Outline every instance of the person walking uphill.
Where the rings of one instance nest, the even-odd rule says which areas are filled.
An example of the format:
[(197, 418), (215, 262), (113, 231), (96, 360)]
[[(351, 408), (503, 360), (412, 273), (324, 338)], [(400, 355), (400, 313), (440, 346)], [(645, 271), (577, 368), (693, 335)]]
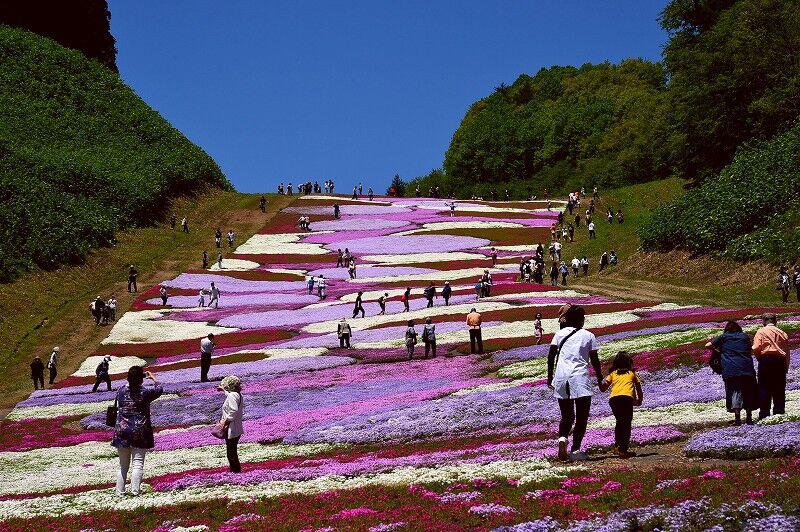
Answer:
[(409, 360), (413, 359), (414, 348), (417, 342), (417, 334), (415, 329), (413, 320), (408, 320), (407, 325), (407, 329), (405, 333), (405, 343), (407, 350)]
[(238, 455), (238, 443), (243, 433), (243, 418), (244, 404), (241, 392), (241, 380), (236, 376), (226, 376), (217, 388), (227, 395), (222, 407), (222, 413), (219, 424), (222, 428), (226, 445), (226, 453), (229, 464), (229, 471), (233, 473), (241, 473), (241, 467)]
[(107, 385), (107, 391), (111, 391), (111, 381), (109, 373), (109, 368), (111, 357), (106, 355), (101, 361), (96, 368), (96, 379), (93, 387), (92, 392), (97, 392), (99, 387), (100, 383), (105, 382)]
[(765, 313), (762, 318), (764, 326), (756, 332), (753, 341), (752, 352), (758, 361), (758, 377), (759, 399), (760, 407), (759, 420), (769, 416), (772, 408), (772, 415), (785, 414), (785, 398), (786, 378), (790, 363), (790, 349), (787, 334), (776, 326), (778, 317), (773, 313)]
[(432, 354), (432, 358), (436, 358), (436, 339), (435, 326), (432, 322), (432, 318), (428, 317), (426, 319), (422, 334), (422, 339), (425, 346), (425, 358), (428, 358), (429, 350)]
[(448, 281), (445, 281), (444, 285), (441, 292), (442, 298), (444, 299), (445, 305), (445, 306), (449, 306), (449, 300), (451, 296), (452, 293), (452, 289)]
[[(585, 452), (581, 451), (581, 444), (586, 431), (593, 392), (589, 372), (590, 362), (594, 369), (598, 384), (602, 382), (602, 373), (598, 353), (598, 344), (594, 334), (584, 329), (585, 311), (582, 306), (564, 305), (559, 311), (559, 321), (561, 328), (553, 337), (548, 356), (548, 386), (554, 390), (554, 396), (558, 401), (561, 417), (559, 428), (558, 451), (559, 460), (584, 460), (588, 458)], [(567, 453), (568, 436), (574, 425), (571, 453)]]
[(600, 390), (605, 391), (610, 388), (609, 404), (616, 421), (615, 430), (615, 452), (619, 458), (629, 458), (637, 455), (629, 450), (633, 416), (633, 407), (642, 405), (643, 398), (642, 386), (638, 376), (633, 367), (633, 361), (631, 355), (624, 351), (620, 351), (615, 357), (609, 374), (600, 384)]
[(33, 381), (35, 390), (44, 389), (44, 364), (39, 356), (35, 356), (33, 361), (30, 365), (31, 371), (31, 377)]
[[(163, 390), (151, 372), (145, 372), (141, 366), (133, 366), (128, 370), (127, 385), (118, 390), (115, 402), (118, 409), (113, 439), (111, 445), (118, 449), (120, 466), (117, 477), (116, 494), (120, 497), (124, 495), (127, 473), (131, 469), (131, 481), (130, 490), (132, 495), (139, 496), (146, 450), (154, 447), (154, 442), (149, 405), (162, 394)], [(153, 385), (148, 387), (142, 386), (145, 377), (151, 380)]]
[(351, 336), (352, 332), (350, 325), (346, 322), (346, 318), (342, 318), (340, 322), (337, 327), (337, 335), (339, 339), (340, 343), (340, 348), (351, 348), (350, 341)]
[[(466, 324), (469, 330), (471, 350), (471, 354), (479, 353), (480, 355), (484, 353), (482, 340), (481, 323), (481, 314), (473, 307), (466, 318)], [(477, 351), (476, 348), (476, 343), (477, 345)]]
[(365, 312), (362, 301), (363, 291), (359, 291), (356, 298), (352, 316), (355, 319), (360, 311), (362, 319), (365, 315)]
[(201, 358), (200, 364), (201, 372), (201, 382), (208, 382), (208, 373), (210, 369), (212, 360), (212, 356), (215, 346), (213, 333), (209, 333), (207, 337), (201, 340), (200, 344)]
[(47, 364), (47, 368), (49, 369), (49, 384), (53, 385), (57, 375), (57, 371), (58, 359), (60, 352), (60, 347), (55, 346), (52, 351)]
[(735, 414), (734, 425), (741, 425), (741, 410), (746, 410), (746, 424), (753, 424), (752, 411), (757, 407), (757, 390), (756, 375), (752, 358), (751, 342), (749, 336), (743, 332), (741, 327), (736, 321), (728, 321), (725, 326), (723, 334), (712, 339), (706, 344), (706, 348), (713, 348), (715, 352), (712, 356), (719, 354), (721, 365), (722, 376), (725, 386), (727, 411)]

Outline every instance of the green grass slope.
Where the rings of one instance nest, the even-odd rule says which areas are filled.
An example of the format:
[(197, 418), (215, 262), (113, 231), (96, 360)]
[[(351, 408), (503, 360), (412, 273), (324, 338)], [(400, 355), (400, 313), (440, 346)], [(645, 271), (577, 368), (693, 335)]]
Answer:
[(23, 30), (0, 25), (0, 199), (0, 281), (11, 280), (22, 270), (34, 267), (50, 269), (62, 264), (80, 262), (91, 248), (112, 243), (115, 231), (123, 228), (149, 224), (165, 216), (169, 198), (208, 186), (232, 188), (217, 165), (209, 156), (168, 123), (107, 68), (51, 40)]

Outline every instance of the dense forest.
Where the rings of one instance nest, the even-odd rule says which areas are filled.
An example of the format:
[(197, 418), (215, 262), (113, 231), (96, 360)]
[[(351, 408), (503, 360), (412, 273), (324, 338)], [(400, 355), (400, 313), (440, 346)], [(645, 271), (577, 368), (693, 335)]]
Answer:
[(3, 0), (0, 4), (0, 24), (28, 30), (56, 41), (64, 47), (75, 49), (83, 53), (87, 58), (94, 59), (116, 72), (116, 42), (110, 30), (110, 21), (111, 15), (106, 0)]
[(206, 186), (231, 187), (214, 161), (146, 104), (107, 67), (49, 39), (24, 30), (0, 25), (0, 202), (0, 281), (8, 281), (29, 267), (51, 268), (81, 260), (92, 247), (109, 244), (119, 228), (151, 223), (165, 216), (171, 196), (188, 193)]
[(490, 189), (508, 189), (518, 198), (549, 191), (562, 193), (582, 185), (608, 187), (674, 176), (684, 177), (692, 184), (700, 184), (731, 163), (738, 148), (746, 143), (768, 139), (791, 128), (800, 114), (800, 0), (672, 0), (665, 6), (658, 21), (669, 36), (659, 64), (636, 59), (610, 64), (544, 68), (532, 76), (524, 74), (509, 86), (501, 84), (491, 94), (472, 105), (459, 126), (444, 157), (444, 167), (411, 181), (409, 191), (418, 186), (424, 192), (437, 185), (445, 195), (457, 190), (460, 196), (487, 195)]

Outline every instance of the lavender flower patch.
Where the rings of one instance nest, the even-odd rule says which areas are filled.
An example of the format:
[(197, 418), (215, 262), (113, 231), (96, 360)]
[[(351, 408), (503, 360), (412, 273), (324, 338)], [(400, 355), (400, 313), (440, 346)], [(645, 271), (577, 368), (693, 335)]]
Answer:
[(405, 230), (412, 230), (418, 227), (412, 224), (408, 224), (401, 228), (388, 228), (366, 231), (345, 231), (318, 233), (309, 234), (301, 239), (302, 243), (323, 244), (330, 244), (335, 246), (332, 250), (341, 248), (339, 243), (348, 240), (359, 238), (373, 238), (390, 235)]
[[(319, 302), (318, 296), (301, 293), (286, 293), (266, 292), (264, 293), (249, 293), (245, 294), (235, 293), (229, 295), (222, 293), (221, 300), (225, 307), (248, 307), (261, 306), (265, 307), (298, 308), (303, 305)], [(172, 296), (168, 298), (168, 306), (182, 308), (198, 308), (198, 295), (189, 296)], [(183, 313), (171, 315), (169, 319), (182, 319), (197, 317), (197, 319), (190, 319), (186, 321), (211, 321), (199, 313), (187, 314)], [(161, 298), (153, 298), (146, 301), (152, 305), (161, 305)], [(209, 300), (208, 294), (205, 298), (206, 305)]]
[(173, 280), (162, 283), (166, 287), (196, 290), (203, 288), (209, 288), (211, 282), (215, 282), (216, 286), (220, 289), (223, 295), (233, 292), (301, 292), (306, 286), (305, 281), (259, 281), (245, 280), (218, 274), (183, 273)]
[(409, 225), (406, 220), (400, 219), (366, 218), (360, 217), (347, 217), (337, 220), (330, 220), (311, 223), (310, 227), (312, 231), (365, 231), (385, 229), (398, 229)]
[(684, 451), (691, 456), (716, 457), (722, 458), (747, 459), (774, 456), (792, 455), (800, 453), (800, 422), (788, 422), (780, 424), (728, 427), (712, 430), (694, 435), (686, 445)]
[(359, 238), (338, 242), (335, 246), (330, 244), (324, 246), (328, 249), (334, 250), (338, 248), (349, 248), (351, 252), (359, 254), (401, 254), (409, 252), (430, 252), (443, 253), (457, 251), (486, 246), (491, 243), (487, 240), (473, 237), (463, 236), (437, 235), (413, 235), (401, 236), (391, 235), (373, 238)]
[[(410, 209), (397, 205), (382, 205), (378, 204), (374, 205), (360, 205), (346, 204), (340, 206), (340, 214), (345, 215), (377, 215), (409, 212)], [(315, 215), (333, 215), (333, 204), (329, 207), (296, 207), (294, 206), (283, 209), (283, 212), (296, 214)]]
[[(365, 266), (356, 269), (358, 278), (364, 278), (388, 276), (396, 276), (422, 274), (434, 273), (440, 270), (426, 268), (403, 266)], [(347, 269), (343, 268), (325, 268), (323, 269), (317, 269), (307, 273), (309, 275), (318, 276), (323, 275), (327, 278), (345, 280), (350, 278)]]

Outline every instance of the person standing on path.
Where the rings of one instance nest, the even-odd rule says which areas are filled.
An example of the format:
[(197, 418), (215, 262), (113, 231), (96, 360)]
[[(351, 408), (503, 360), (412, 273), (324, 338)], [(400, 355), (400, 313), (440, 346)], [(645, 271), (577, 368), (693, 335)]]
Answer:
[(138, 292), (137, 284), (137, 280), (138, 272), (132, 263), (129, 267), (128, 276), (128, 292)]
[(491, 258), (493, 268), (497, 263), (497, 251), (495, 247), (492, 247), (490, 256)]
[(350, 325), (346, 322), (346, 318), (342, 318), (340, 322), (337, 327), (337, 335), (339, 339), (340, 343), (340, 348), (351, 348), (350, 341), (351, 336), (352, 332)]
[(771, 409), (774, 415), (785, 414), (785, 400), (786, 378), (790, 363), (790, 348), (787, 334), (776, 326), (778, 317), (773, 313), (765, 313), (762, 317), (763, 327), (758, 330), (753, 338), (752, 352), (758, 361), (758, 379), (760, 410), (759, 420), (768, 417)]
[(92, 303), (92, 314), (95, 320), (96, 325), (100, 325), (103, 314), (105, 303), (99, 295), (98, 295)]
[(335, 219), (339, 219), (340, 217), (340, 207), (338, 203), (333, 204), (334, 216)]
[(107, 385), (107, 391), (111, 391), (111, 381), (109, 373), (109, 368), (111, 357), (106, 355), (101, 361), (96, 368), (96, 379), (93, 387), (92, 392), (97, 392), (99, 387), (100, 383), (105, 382)]
[(348, 267), (348, 272), (350, 279), (356, 279), (356, 266), (355, 257), (351, 256)]
[(436, 358), (436, 341), (435, 326), (432, 322), (432, 318), (428, 317), (425, 323), (422, 334), (422, 340), (425, 346), (425, 354), (424, 358), (428, 358), (429, 351), (431, 352), (432, 358)]
[(314, 286), (316, 282), (316, 280), (314, 276), (310, 276), (307, 282), (308, 293), (309, 295), (313, 294)]
[(167, 306), (168, 294), (167, 288), (163, 285), (162, 285), (159, 290), (160, 297), (162, 301), (162, 306)]
[(388, 296), (388, 293), (384, 293), (383, 295), (378, 298), (378, 304), (380, 308), (380, 313), (379, 311), (378, 315), (385, 315), (386, 311), (386, 300)]
[(481, 326), (482, 322), (480, 313), (479, 313), (474, 306), (466, 318), (466, 324), (469, 330), (471, 353), (474, 354), (478, 353), (483, 354), (484, 352), (482, 340), (482, 335)]
[(241, 473), (241, 467), (238, 455), (238, 444), (243, 432), (243, 418), (244, 404), (241, 392), (241, 381), (237, 376), (231, 375), (222, 379), (218, 389), (226, 394), (226, 398), (223, 404), (221, 417), (218, 423), (222, 428), (225, 437), (226, 453), (229, 464), (229, 472), (234, 473)]
[(540, 344), (544, 333), (542, 323), (542, 314), (538, 312), (535, 316), (534, 325), (534, 336), (536, 340), (536, 345)]
[(184, 216), (181, 223), (182, 225), (182, 231), (187, 234), (189, 233), (188, 222), (187, 217)]
[(318, 279), (317, 288), (318, 297), (321, 299), (325, 299), (326, 297), (326, 280), (324, 276), (325, 275), (320, 275), (320, 278)]
[(723, 334), (712, 339), (706, 344), (706, 348), (714, 348), (715, 354), (719, 353), (721, 363), (722, 375), (725, 386), (727, 412), (735, 414), (734, 425), (741, 425), (741, 410), (746, 410), (746, 424), (753, 424), (752, 413), (758, 403), (758, 395), (755, 369), (753, 363), (751, 341), (748, 335), (743, 332), (741, 326), (735, 321), (728, 321), (725, 326)]
[[(554, 392), (554, 396), (558, 401), (561, 417), (559, 428), (558, 453), (559, 460), (584, 460), (588, 458), (585, 452), (581, 451), (582, 441), (586, 431), (593, 392), (589, 370), (590, 363), (594, 370), (598, 385), (602, 382), (602, 374), (598, 353), (599, 348), (595, 335), (583, 328), (585, 321), (585, 311), (583, 307), (572, 305), (563, 305), (559, 311), (559, 321), (562, 327), (553, 337), (548, 356), (548, 385)], [(568, 437), (574, 426), (571, 453), (567, 453)]]
[(588, 224), (589, 239), (596, 239), (595, 226), (594, 222), (590, 221)]
[(449, 281), (445, 281), (444, 285), (442, 289), (441, 294), (444, 300), (446, 306), (449, 306), (449, 300), (451, 296), (452, 292), (452, 289), (449, 283)]
[(215, 232), (214, 241), (215, 239), (215, 247), (218, 249), (222, 248), (221, 247), (222, 235), (221, 229), (218, 227)]
[(372, 187), (369, 187), (368, 190), (368, 197), (370, 201), (373, 201), (374, 197), (374, 193)]
[(220, 269), (221, 271), (222, 267), (223, 256), (220, 250), (218, 250), (217, 255), (217, 264), (219, 269)]
[(777, 284), (777, 289), (781, 292), (783, 304), (788, 302), (790, 290), (790, 284), (791, 286), (790, 278), (788, 273), (788, 269), (786, 266), (782, 266), (779, 272)]
[(212, 361), (212, 356), (215, 346), (214, 337), (213, 333), (209, 333), (207, 337), (202, 339), (200, 343), (200, 355), (201, 353), (200, 368), (201, 382), (208, 382), (208, 373), (210, 369)]
[(365, 315), (365, 311), (362, 302), (363, 291), (358, 291), (352, 316), (355, 319), (360, 311), (362, 319)]
[(417, 334), (414, 327), (414, 320), (408, 320), (407, 325), (407, 329), (405, 333), (405, 343), (407, 350), (409, 360), (413, 359), (414, 348), (417, 342)]
[(262, 195), (259, 203), (261, 212), (264, 213), (266, 212), (266, 205), (267, 201), (265, 196), (263, 195)]
[(336, 267), (342, 267), (344, 264), (344, 258), (343, 253), (341, 249), (338, 249), (337, 252), (338, 253)]
[(33, 361), (30, 365), (31, 371), (31, 377), (33, 381), (35, 390), (41, 389), (45, 389), (44, 382), (44, 364), (39, 356), (35, 356)]
[(55, 346), (52, 351), (47, 364), (47, 367), (49, 371), (49, 384), (52, 385), (54, 384), (57, 374), (58, 358), (60, 354), (60, 346)]
[(403, 312), (409, 312), (410, 310), (410, 298), (411, 288), (407, 287), (402, 297), (403, 305), (404, 303), (404, 308)]
[[(155, 447), (150, 412), (150, 404), (163, 394), (163, 390), (151, 372), (145, 372), (141, 366), (133, 366), (128, 370), (127, 385), (120, 388), (115, 396), (118, 413), (111, 445), (118, 449), (120, 467), (117, 474), (116, 493), (119, 497), (124, 496), (127, 473), (131, 469), (131, 495), (139, 496), (146, 450)], [(145, 376), (152, 381), (153, 387), (144, 387), (143, 383)]]
[(227, 234), (227, 239), (229, 247), (229, 248), (233, 248), (233, 246), (235, 238), (235, 233), (231, 230), (229, 230)]

